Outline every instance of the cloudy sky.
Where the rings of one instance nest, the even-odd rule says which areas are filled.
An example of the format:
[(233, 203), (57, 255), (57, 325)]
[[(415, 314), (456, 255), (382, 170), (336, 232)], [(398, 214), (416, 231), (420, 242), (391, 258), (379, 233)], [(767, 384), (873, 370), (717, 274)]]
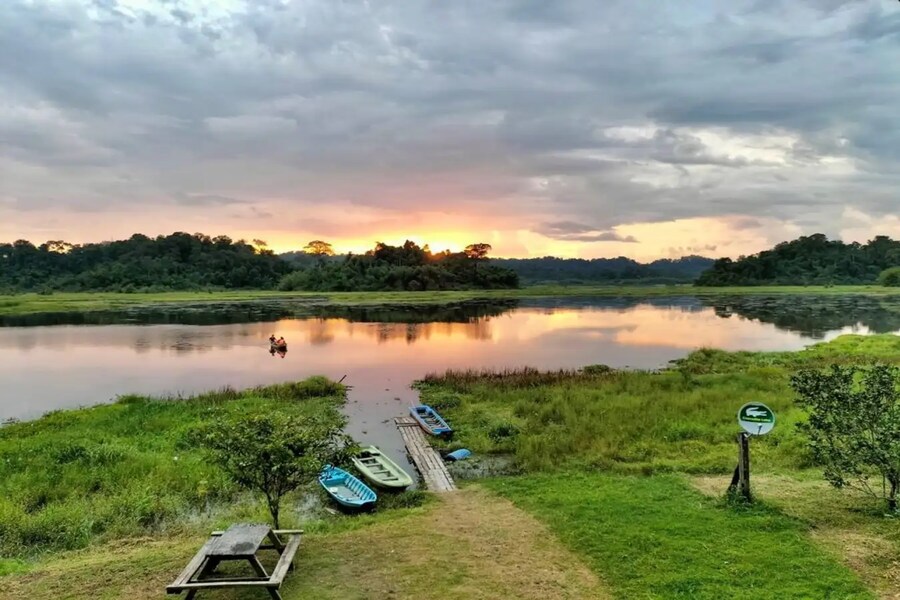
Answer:
[(431, 3), (414, 0), (0, 0), (0, 239), (92, 241), (183, 230), (265, 239), (277, 250), (297, 248), (313, 237), (332, 241), (339, 250), (357, 250), (410, 237), (438, 248), (490, 241), (499, 255), (628, 256), (644, 259), (693, 253), (736, 256), (814, 231), (863, 242), (879, 232), (900, 237), (900, 3), (895, 0), (603, 0), (457, 0)]

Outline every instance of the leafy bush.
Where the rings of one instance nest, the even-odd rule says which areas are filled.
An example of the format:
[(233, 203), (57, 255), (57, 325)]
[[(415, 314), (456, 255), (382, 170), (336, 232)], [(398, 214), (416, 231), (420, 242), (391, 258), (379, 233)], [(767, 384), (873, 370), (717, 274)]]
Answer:
[[(809, 411), (808, 421), (798, 426), (808, 437), (810, 448), (816, 460), (824, 466), (824, 476), (835, 487), (852, 487), (885, 500), (890, 510), (897, 510), (897, 495), (900, 490), (900, 393), (900, 368), (886, 365), (877, 365), (870, 368), (848, 367), (833, 365), (829, 371), (805, 370), (798, 373), (791, 380), (792, 387), (800, 396), (798, 403)], [(879, 480), (887, 482), (888, 486), (881, 486)], [(879, 476), (873, 483), (873, 475)]]

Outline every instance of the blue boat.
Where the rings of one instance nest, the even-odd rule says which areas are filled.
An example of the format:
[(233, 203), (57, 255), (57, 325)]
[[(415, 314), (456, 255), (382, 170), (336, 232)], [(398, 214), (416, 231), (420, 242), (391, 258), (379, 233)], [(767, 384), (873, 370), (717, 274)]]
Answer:
[(410, 406), (410, 412), (412, 416), (427, 433), (439, 437), (450, 437), (453, 432), (452, 428), (446, 422), (434, 409), (427, 405)]
[(377, 499), (376, 493), (357, 478), (344, 470), (327, 464), (319, 476), (320, 485), (336, 502), (345, 507), (362, 509), (374, 506)]

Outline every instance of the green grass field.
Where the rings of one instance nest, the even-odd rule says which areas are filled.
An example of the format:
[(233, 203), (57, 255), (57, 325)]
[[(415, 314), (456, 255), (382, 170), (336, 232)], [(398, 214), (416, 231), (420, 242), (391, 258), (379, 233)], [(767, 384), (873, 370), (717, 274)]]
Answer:
[(675, 598), (714, 599), (739, 597), (774, 600), (788, 598), (873, 598), (857, 576), (809, 539), (807, 525), (763, 504), (737, 509), (726, 506), (722, 500), (706, 498), (675, 476), (630, 477), (583, 472), (489, 480), (486, 485), (547, 523), (552, 531), (571, 549), (604, 577), (618, 598)]
[(684, 295), (695, 296), (808, 294), (817, 296), (856, 294), (885, 296), (900, 294), (897, 289), (877, 286), (775, 286), (704, 288), (687, 285), (625, 286), (559, 285), (536, 285), (513, 290), (485, 290), (418, 292), (337, 292), (333, 293), (256, 291), (249, 290), (197, 292), (137, 293), (132, 294), (104, 292), (0, 295), (0, 317), (28, 314), (111, 310), (163, 304), (185, 304), (267, 300), (276, 299), (319, 304), (354, 305), (385, 304), (437, 304), (476, 299), (494, 299), (577, 296), (586, 297), (658, 297)]

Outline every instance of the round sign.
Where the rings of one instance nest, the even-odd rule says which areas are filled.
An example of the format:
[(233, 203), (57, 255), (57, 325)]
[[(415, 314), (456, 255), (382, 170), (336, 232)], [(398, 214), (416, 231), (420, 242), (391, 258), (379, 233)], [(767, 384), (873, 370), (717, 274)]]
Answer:
[(773, 429), (775, 421), (775, 414), (770, 408), (763, 404), (758, 402), (750, 402), (741, 407), (738, 413), (738, 423), (746, 432), (752, 435), (764, 435), (768, 433)]

